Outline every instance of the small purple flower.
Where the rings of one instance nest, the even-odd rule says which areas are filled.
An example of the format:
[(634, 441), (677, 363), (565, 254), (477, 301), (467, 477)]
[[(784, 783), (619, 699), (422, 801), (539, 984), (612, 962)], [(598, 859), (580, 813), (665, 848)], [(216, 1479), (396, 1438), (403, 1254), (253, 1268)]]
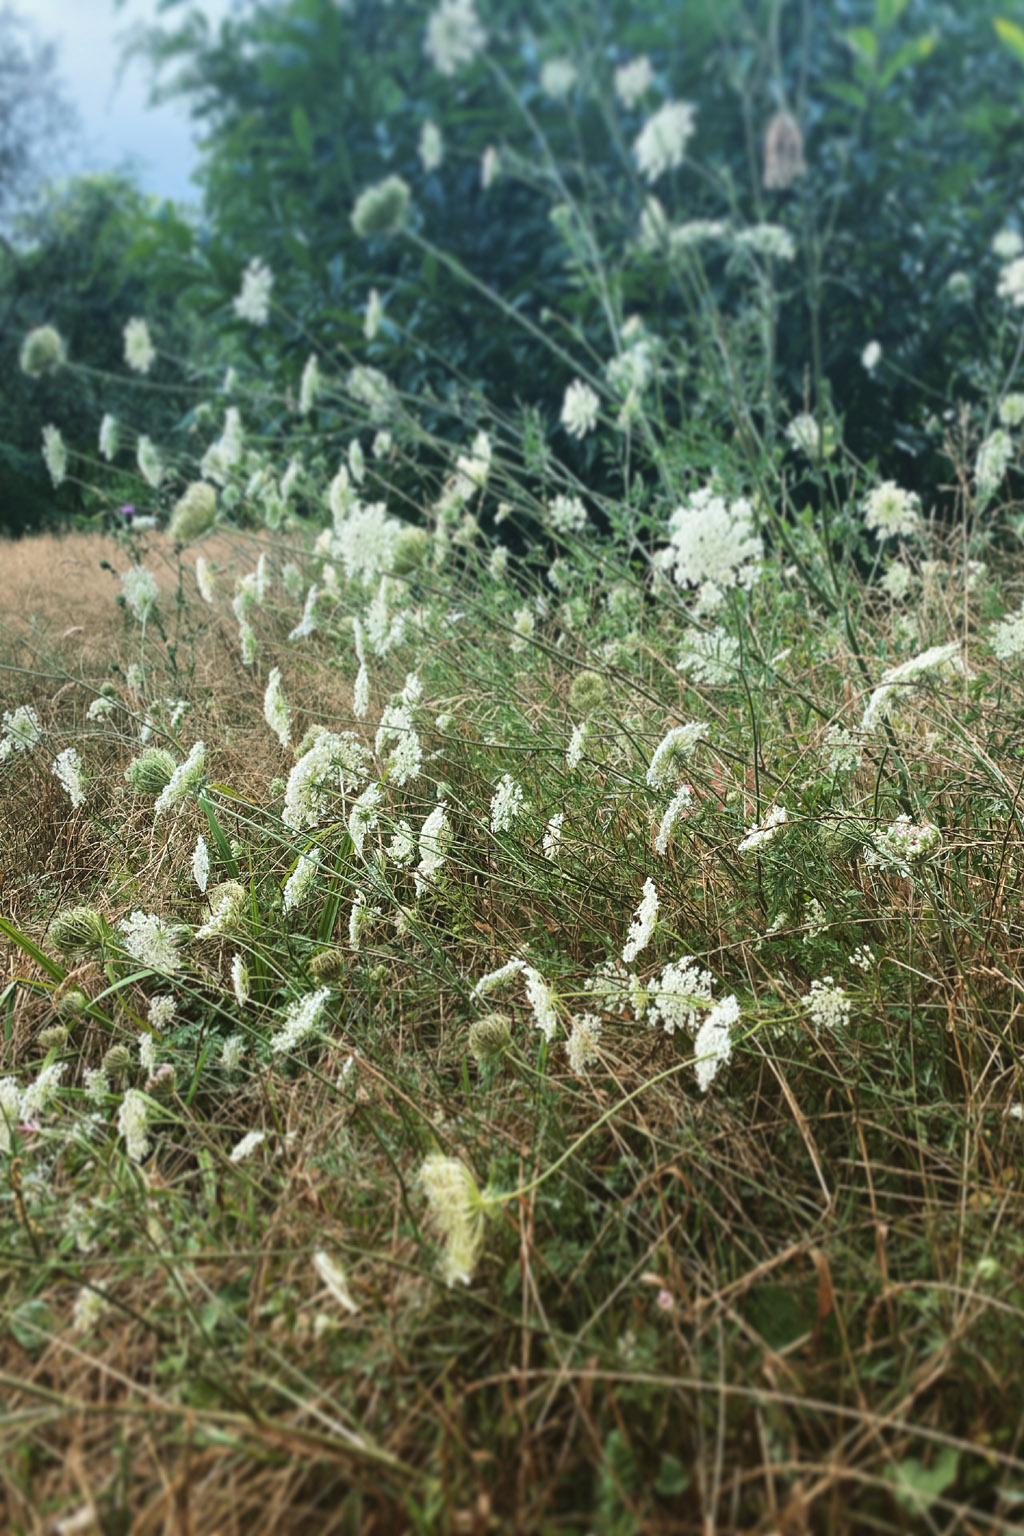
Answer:
[(131, 523), (136, 511), (134, 505), (128, 504), (124, 504), (120, 510), (121, 514), (127, 522)]

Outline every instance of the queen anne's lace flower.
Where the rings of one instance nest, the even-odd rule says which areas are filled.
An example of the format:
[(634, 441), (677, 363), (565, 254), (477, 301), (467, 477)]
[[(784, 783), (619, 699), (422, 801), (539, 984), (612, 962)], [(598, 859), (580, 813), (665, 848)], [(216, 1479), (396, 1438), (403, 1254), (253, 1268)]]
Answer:
[(894, 866), (905, 874), (909, 874), (914, 863), (927, 859), (938, 851), (942, 843), (941, 831), (928, 820), (915, 824), (907, 814), (903, 814), (886, 828), (873, 834), (865, 862), (869, 864)]
[(439, 169), (444, 159), (444, 146), (441, 131), (433, 121), (427, 120), (422, 124), (419, 141), (418, 152), (424, 171), (429, 174)]
[(140, 472), (148, 484), (155, 489), (159, 487), (164, 473), (164, 467), (158, 451), (147, 434), (139, 437), (137, 448), (137, 464)]
[(755, 530), (753, 507), (743, 498), (729, 502), (709, 486), (696, 492), (671, 515), (669, 522), (669, 545), (661, 557), (661, 564), (680, 586), (707, 586), (722, 590), (738, 585), (748, 589), (757, 577), (763, 552), (762, 542)]
[(546, 61), (542, 67), (540, 77), (541, 90), (552, 100), (559, 101), (568, 96), (578, 79), (578, 72), (575, 66), (569, 59), (558, 58)]
[(865, 526), (876, 532), (881, 539), (892, 537), (906, 537), (918, 532), (920, 525), (920, 501), (916, 493), (902, 489), (894, 481), (888, 480), (872, 490), (866, 498), (863, 505)]
[(238, 318), (256, 326), (263, 326), (268, 322), (270, 311), (270, 297), (274, 282), (274, 272), (258, 257), (253, 257), (243, 273), (241, 289), (233, 301), (233, 308)]
[(290, 1052), (318, 1029), (330, 991), (330, 987), (324, 987), (295, 1001), (286, 1009), (281, 1028), (271, 1039), (271, 1051), (275, 1054)]
[(756, 850), (775, 837), (778, 831), (788, 821), (785, 806), (777, 805), (772, 808), (761, 822), (752, 825), (738, 846), (738, 851), (742, 853)]
[(696, 108), (689, 103), (669, 101), (648, 119), (632, 148), (639, 172), (650, 185), (667, 171), (676, 169), (682, 164), (688, 144), (695, 130)]
[(614, 87), (616, 95), (626, 110), (633, 110), (651, 87), (654, 77), (649, 58), (645, 54), (617, 68), (614, 74)]
[(740, 1010), (736, 996), (729, 996), (716, 1003), (702, 1023), (694, 1040), (694, 1066), (700, 1091), (706, 1093), (717, 1073), (730, 1060), (732, 1048), (731, 1028), (738, 1021)]
[(831, 975), (812, 982), (810, 992), (801, 999), (807, 1009), (816, 1030), (826, 1029), (833, 1030), (849, 1025), (851, 1001), (844, 989), (835, 983)]
[(43, 457), (54, 487), (59, 487), (66, 478), (68, 457), (67, 450), (60, 432), (56, 426), (50, 424), (43, 427)]
[(283, 894), (283, 910), (286, 914), (303, 903), (310, 893), (315, 883), (321, 860), (320, 849), (313, 849), (309, 853), (301, 855), (297, 861), (294, 869), (285, 884)]
[(210, 871), (210, 860), (208, 847), (204, 838), (200, 835), (197, 839), (193, 855), (192, 864), (193, 877), (201, 893), (205, 893), (207, 887)]
[(75, 748), (70, 747), (63, 750), (57, 757), (52, 766), (52, 772), (58, 779), (68, 795), (74, 808), (80, 808), (86, 801), (86, 783), (80, 756)]
[(159, 916), (136, 910), (119, 924), (125, 950), (145, 968), (167, 976), (175, 976), (180, 972), (183, 962), (178, 948), (187, 932), (183, 925), (165, 920)]
[(432, 1152), (425, 1160), (420, 1170), (420, 1181), (427, 1199), (431, 1217), (443, 1241), (442, 1275), (450, 1288), (456, 1281), (469, 1285), (483, 1248), (485, 1203), (471, 1172), (461, 1160)]
[(415, 873), (415, 893), (418, 898), (437, 885), (453, 835), (447, 815), (447, 804), (442, 800), (431, 812), (422, 825), (418, 844), (420, 860)]
[(643, 888), (642, 898), (633, 919), (621, 957), (626, 964), (631, 963), (650, 941), (657, 923), (659, 904), (657, 891), (651, 879), (646, 879)]
[(175, 768), (169, 781), (159, 795), (154, 806), (154, 814), (158, 817), (179, 804), (188, 797), (198, 792), (205, 778), (205, 742), (197, 741), (191, 749), (185, 762)]
[(665, 789), (676, 785), (685, 765), (698, 743), (708, 736), (708, 725), (703, 722), (690, 722), (671, 728), (657, 747), (646, 773), (646, 783), (653, 789)]
[(102, 418), (99, 436), (99, 449), (103, 457), (110, 463), (117, 454), (119, 443), (119, 433), (118, 424), (113, 414), (107, 413)]
[(1010, 660), (1024, 652), (1024, 603), (1017, 613), (1005, 617), (990, 630), (989, 642), (997, 659), (1004, 661)]
[(313, 1255), (313, 1266), (318, 1276), (337, 1303), (346, 1311), (351, 1314), (357, 1313), (359, 1309), (350, 1292), (347, 1277), (343, 1268), (338, 1264), (323, 1250), (316, 1250)]
[(669, 841), (678, 820), (687, 816), (693, 804), (693, 792), (691, 786), (685, 784), (680, 787), (664, 813), (655, 842), (656, 852), (664, 857), (667, 853)]
[(509, 774), (505, 774), (497, 786), (491, 801), (490, 811), (492, 832), (497, 833), (508, 831), (522, 812), (524, 801), (524, 793), (520, 785)]
[(292, 767), (287, 784), (282, 818), (286, 826), (295, 831), (314, 826), (335, 808), (337, 798), (352, 794), (366, 781), (371, 758), (366, 748), (352, 733), (334, 733), (318, 727), (311, 745)]
[(229, 1155), (229, 1160), (234, 1163), (246, 1160), (266, 1139), (265, 1132), (254, 1130), (245, 1134), (235, 1145)]
[(147, 1135), (148, 1101), (143, 1093), (135, 1089), (130, 1089), (125, 1092), (118, 1113), (118, 1131), (125, 1141), (126, 1152), (133, 1162), (140, 1162), (148, 1155), (150, 1144)]
[(569, 1036), (566, 1045), (571, 1070), (578, 1076), (597, 1057), (600, 1038), (602, 1030), (602, 1022), (599, 1016), (589, 1013), (573, 1017)]
[(282, 747), (287, 749), (291, 741), (291, 711), (284, 691), (280, 669), (275, 666), (271, 671), (264, 697), (264, 716), (267, 724), (278, 738)]
[(536, 1028), (542, 1032), (549, 1043), (552, 1039), (558, 1027), (558, 1017), (552, 990), (539, 971), (534, 967), (524, 963), (522, 969), (527, 997), (533, 1016)]
[(568, 435), (580, 440), (594, 429), (597, 423), (600, 401), (598, 396), (590, 386), (580, 379), (575, 379), (566, 387), (561, 414), (561, 421)]
[(1002, 269), (997, 288), (997, 295), (1015, 307), (1024, 307), (1024, 256), (1019, 256)]
[(700, 968), (692, 958), (686, 956), (665, 966), (659, 978), (650, 989), (648, 1023), (655, 1028), (660, 1024), (666, 1034), (673, 1035), (678, 1029), (693, 1034), (700, 1014), (711, 1005), (713, 978), (710, 972)]
[(124, 350), (125, 360), (130, 368), (142, 374), (147, 374), (157, 356), (145, 318), (132, 318), (126, 324), (124, 330)]
[(443, 0), (430, 17), (424, 42), (424, 51), (428, 58), (441, 73), (449, 77), (454, 76), (461, 67), (470, 63), (486, 47), (487, 37), (474, 8), (473, 0)]
[(940, 680), (967, 676), (967, 669), (962, 657), (960, 643), (953, 642), (935, 646), (883, 672), (879, 686), (873, 690), (863, 715), (862, 730), (873, 730), (891, 711), (893, 697), (898, 691), (919, 686), (929, 679)]
[(144, 623), (155, 607), (159, 596), (159, 590), (155, 577), (148, 569), (140, 565), (136, 565), (121, 574), (120, 578), (125, 602), (140, 622)]

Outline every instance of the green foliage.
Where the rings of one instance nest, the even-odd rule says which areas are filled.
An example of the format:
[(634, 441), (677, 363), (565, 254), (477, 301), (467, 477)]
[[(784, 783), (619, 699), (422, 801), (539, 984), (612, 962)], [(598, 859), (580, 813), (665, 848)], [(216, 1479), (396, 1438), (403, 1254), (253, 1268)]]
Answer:
[[(113, 388), (107, 375), (125, 375), (123, 327), (131, 317), (146, 316), (159, 347), (175, 357), (194, 351), (195, 326), (174, 301), (173, 264), (191, 244), (191, 232), (170, 205), (154, 203), (122, 177), (93, 175), (51, 191), (38, 208), (18, 222), (14, 241), (0, 248), (0, 308), (5, 385), (0, 410), (0, 526), (14, 532), (52, 522), (69, 513), (98, 503), (85, 497), (81, 481), (100, 491), (100, 506), (129, 499), (99, 458), (97, 439), (102, 413), (137, 414), (138, 387)], [(61, 335), (71, 362), (86, 362), (90, 372), (59, 370), (39, 379), (24, 376), (19, 366), (19, 345), (25, 331), (51, 324)], [(147, 412), (148, 429), (160, 438), (171, 431), (187, 408), (190, 394), (179, 367), (159, 363), (152, 377), (161, 387)], [(40, 453), (43, 425), (53, 422), (84, 457), (71, 465), (69, 483), (54, 493)]]

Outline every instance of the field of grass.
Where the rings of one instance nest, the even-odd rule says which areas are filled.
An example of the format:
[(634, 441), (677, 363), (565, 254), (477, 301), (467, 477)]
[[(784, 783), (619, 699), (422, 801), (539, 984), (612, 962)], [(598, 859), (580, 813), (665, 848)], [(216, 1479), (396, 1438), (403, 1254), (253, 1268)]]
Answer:
[(1024, 693), (1013, 540), (967, 496), (952, 523), (906, 513), (904, 536), (872, 543), (861, 503), (819, 474), (833, 522), (779, 518), (719, 487), (720, 510), (680, 493), (680, 518), (528, 498), (502, 448), (477, 441), (412, 529), (373, 504), (396, 500), (388, 451), (303, 494), (333, 516), (274, 518), (276, 530), (47, 535), (2, 548), (0, 788), (0, 1525), (11, 1532), (368, 1533), (1005, 1532), (1024, 1519), (1021, 896)]

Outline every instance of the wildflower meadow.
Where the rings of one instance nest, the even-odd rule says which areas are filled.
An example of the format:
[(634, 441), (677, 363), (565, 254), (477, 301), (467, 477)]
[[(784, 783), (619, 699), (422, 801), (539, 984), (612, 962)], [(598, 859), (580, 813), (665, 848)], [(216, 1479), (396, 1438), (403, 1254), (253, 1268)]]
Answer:
[[(116, 363), (97, 365), (44, 303), (12, 340), (11, 373), (43, 414), (32, 456), (60, 520), (0, 546), (0, 1524), (6, 1532), (632, 1534), (1024, 1531), (1024, 219), (995, 171), (982, 190), (934, 163), (925, 192), (951, 209), (947, 239), (886, 244), (852, 181), (920, 194), (919, 166), (871, 168), (871, 138), (911, 114), (941, 67), (946, 9), (930, 0), (699, 7), (684, 68), (660, 18), (546, 12), (540, 21), (483, 0), (370, 7), (403, 31), (406, 85), (337, 109), (372, 114), (376, 173), (350, 176), (330, 283), (299, 223), (265, 208), (266, 239), (227, 259), (224, 229), (247, 216), (217, 160), (204, 187), (209, 233), (156, 223), (131, 260), (174, 273), (175, 305), (134, 303), (115, 316)], [(301, 20), (312, 48), (346, 36), (375, 59), (366, 14), (326, 0), (254, 7), (267, 50)], [(1019, 136), (1024, 32), (998, 11), (973, 16), (1004, 133)], [(288, 149), (308, 177), (342, 150), (293, 107)], [(885, 301), (910, 263), (927, 321)], [(210, 109), (215, 154), (252, 123)], [(256, 19), (216, 43), (224, 70)]]

